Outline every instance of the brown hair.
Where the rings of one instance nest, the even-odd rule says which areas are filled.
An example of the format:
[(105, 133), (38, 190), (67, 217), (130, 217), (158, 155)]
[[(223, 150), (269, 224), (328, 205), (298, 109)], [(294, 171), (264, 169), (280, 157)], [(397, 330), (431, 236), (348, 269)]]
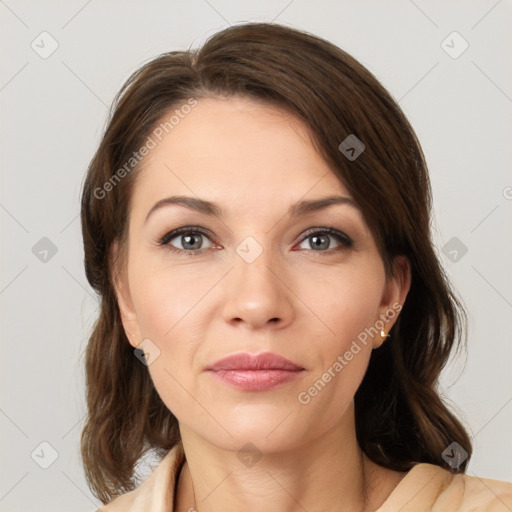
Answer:
[[(357, 201), (377, 243), (388, 276), (393, 273), (393, 256), (406, 255), (411, 265), (411, 287), (399, 317), (382, 348), (373, 351), (368, 369), (355, 398), (357, 439), (364, 453), (377, 464), (404, 472), (420, 461), (447, 467), (441, 454), (454, 440), (471, 455), (471, 442), (464, 428), (444, 404), (436, 388), (439, 376), (453, 348), (465, 346), (467, 314), (449, 283), (434, 250), (430, 232), (431, 192), (425, 158), (413, 129), (395, 101), (370, 72), (347, 53), (319, 37), (276, 24), (250, 23), (230, 27), (212, 36), (199, 50), (165, 52), (132, 74), (116, 96), (105, 133), (85, 178), (81, 202), (81, 215), (87, 280), (101, 298), (100, 312), (85, 353), (88, 416), (81, 438), (81, 450), (86, 476), (94, 494), (104, 503), (136, 487), (136, 464), (149, 449), (162, 458), (180, 439), (178, 421), (158, 396), (146, 367), (137, 360), (123, 330), (113, 284), (113, 273), (122, 268), (133, 185), (141, 165), (137, 165), (120, 180), (117, 171), (129, 161), (164, 115), (192, 98), (243, 95), (291, 111), (309, 127), (314, 146)], [(350, 162), (339, 148), (340, 143), (352, 133), (367, 146), (358, 158)], [(121, 259), (112, 260), (113, 241), (120, 242)], [(464, 472), (469, 458), (456, 469)]]

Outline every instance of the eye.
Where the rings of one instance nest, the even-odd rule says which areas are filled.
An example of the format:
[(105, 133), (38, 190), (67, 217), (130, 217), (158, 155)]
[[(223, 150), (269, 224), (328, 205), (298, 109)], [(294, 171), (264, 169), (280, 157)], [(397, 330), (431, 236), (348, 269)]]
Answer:
[[(187, 252), (191, 255), (200, 254), (204, 251), (212, 247), (213, 245), (206, 232), (198, 228), (190, 227), (184, 227), (172, 231), (168, 233), (159, 241), (159, 245), (165, 245), (172, 252), (180, 253)], [(204, 240), (208, 240), (211, 244), (204, 247)]]
[[(186, 253), (191, 256), (201, 254), (209, 249), (218, 248), (210, 239), (210, 233), (201, 228), (192, 226), (186, 226), (171, 231), (158, 240), (158, 244), (165, 247), (172, 252), (180, 254)], [(321, 228), (313, 228), (307, 232), (301, 241), (299, 247), (311, 251), (328, 253), (347, 250), (352, 247), (353, 241), (344, 233), (333, 228), (325, 227)], [(205, 239), (210, 244), (205, 246)], [(333, 239), (338, 245), (333, 246)], [(303, 247), (308, 242), (309, 247)]]
[[(312, 232), (311, 231), (303, 237), (300, 246), (301, 248), (318, 252), (329, 252), (349, 249), (353, 245), (353, 241), (345, 234), (333, 228), (313, 228), (316, 230)], [(331, 242), (334, 238), (337, 241), (338, 245), (333, 247)], [(303, 244), (308, 242), (309, 247), (303, 247)]]

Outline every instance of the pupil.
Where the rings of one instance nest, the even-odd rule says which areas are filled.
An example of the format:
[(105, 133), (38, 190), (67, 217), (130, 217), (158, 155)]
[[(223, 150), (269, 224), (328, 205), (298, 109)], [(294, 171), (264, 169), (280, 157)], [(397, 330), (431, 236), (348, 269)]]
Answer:
[(311, 238), (312, 243), (312, 247), (316, 248), (320, 248), (327, 249), (329, 246), (329, 240), (327, 236), (325, 235), (316, 235)]
[[(195, 235), (189, 236), (191, 235), (185, 235), (187, 236), (182, 236), (182, 239), (183, 247), (186, 249), (195, 249), (199, 248), (200, 244), (199, 242), (195, 244), (192, 243), (192, 247), (187, 247), (187, 244), (189, 244), (191, 239), (198, 238), (199, 236), (200, 235)], [(183, 243), (183, 240), (184, 241), (186, 242)]]

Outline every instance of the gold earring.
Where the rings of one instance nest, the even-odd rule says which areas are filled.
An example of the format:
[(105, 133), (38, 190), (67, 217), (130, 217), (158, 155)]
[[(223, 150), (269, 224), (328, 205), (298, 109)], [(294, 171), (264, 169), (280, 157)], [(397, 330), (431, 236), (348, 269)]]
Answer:
[(390, 337), (390, 335), (389, 334), (385, 334), (385, 333), (384, 329), (381, 329), (380, 334), (383, 339)]

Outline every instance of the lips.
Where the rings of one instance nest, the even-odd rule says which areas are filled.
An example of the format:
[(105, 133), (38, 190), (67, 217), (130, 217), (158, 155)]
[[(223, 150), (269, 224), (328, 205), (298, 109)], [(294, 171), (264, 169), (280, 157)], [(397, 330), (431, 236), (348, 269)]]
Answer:
[(233, 355), (222, 359), (207, 367), (206, 370), (214, 371), (231, 370), (282, 370), (295, 371), (304, 370), (304, 368), (281, 356), (271, 353), (265, 353), (257, 355), (252, 355), (247, 353)]
[(253, 355), (246, 353), (229, 356), (220, 360), (206, 368), (206, 372), (225, 384), (240, 391), (251, 392), (256, 392), (269, 391), (294, 380), (298, 378), (305, 372), (304, 368), (281, 356), (271, 353), (266, 353), (257, 355)]

